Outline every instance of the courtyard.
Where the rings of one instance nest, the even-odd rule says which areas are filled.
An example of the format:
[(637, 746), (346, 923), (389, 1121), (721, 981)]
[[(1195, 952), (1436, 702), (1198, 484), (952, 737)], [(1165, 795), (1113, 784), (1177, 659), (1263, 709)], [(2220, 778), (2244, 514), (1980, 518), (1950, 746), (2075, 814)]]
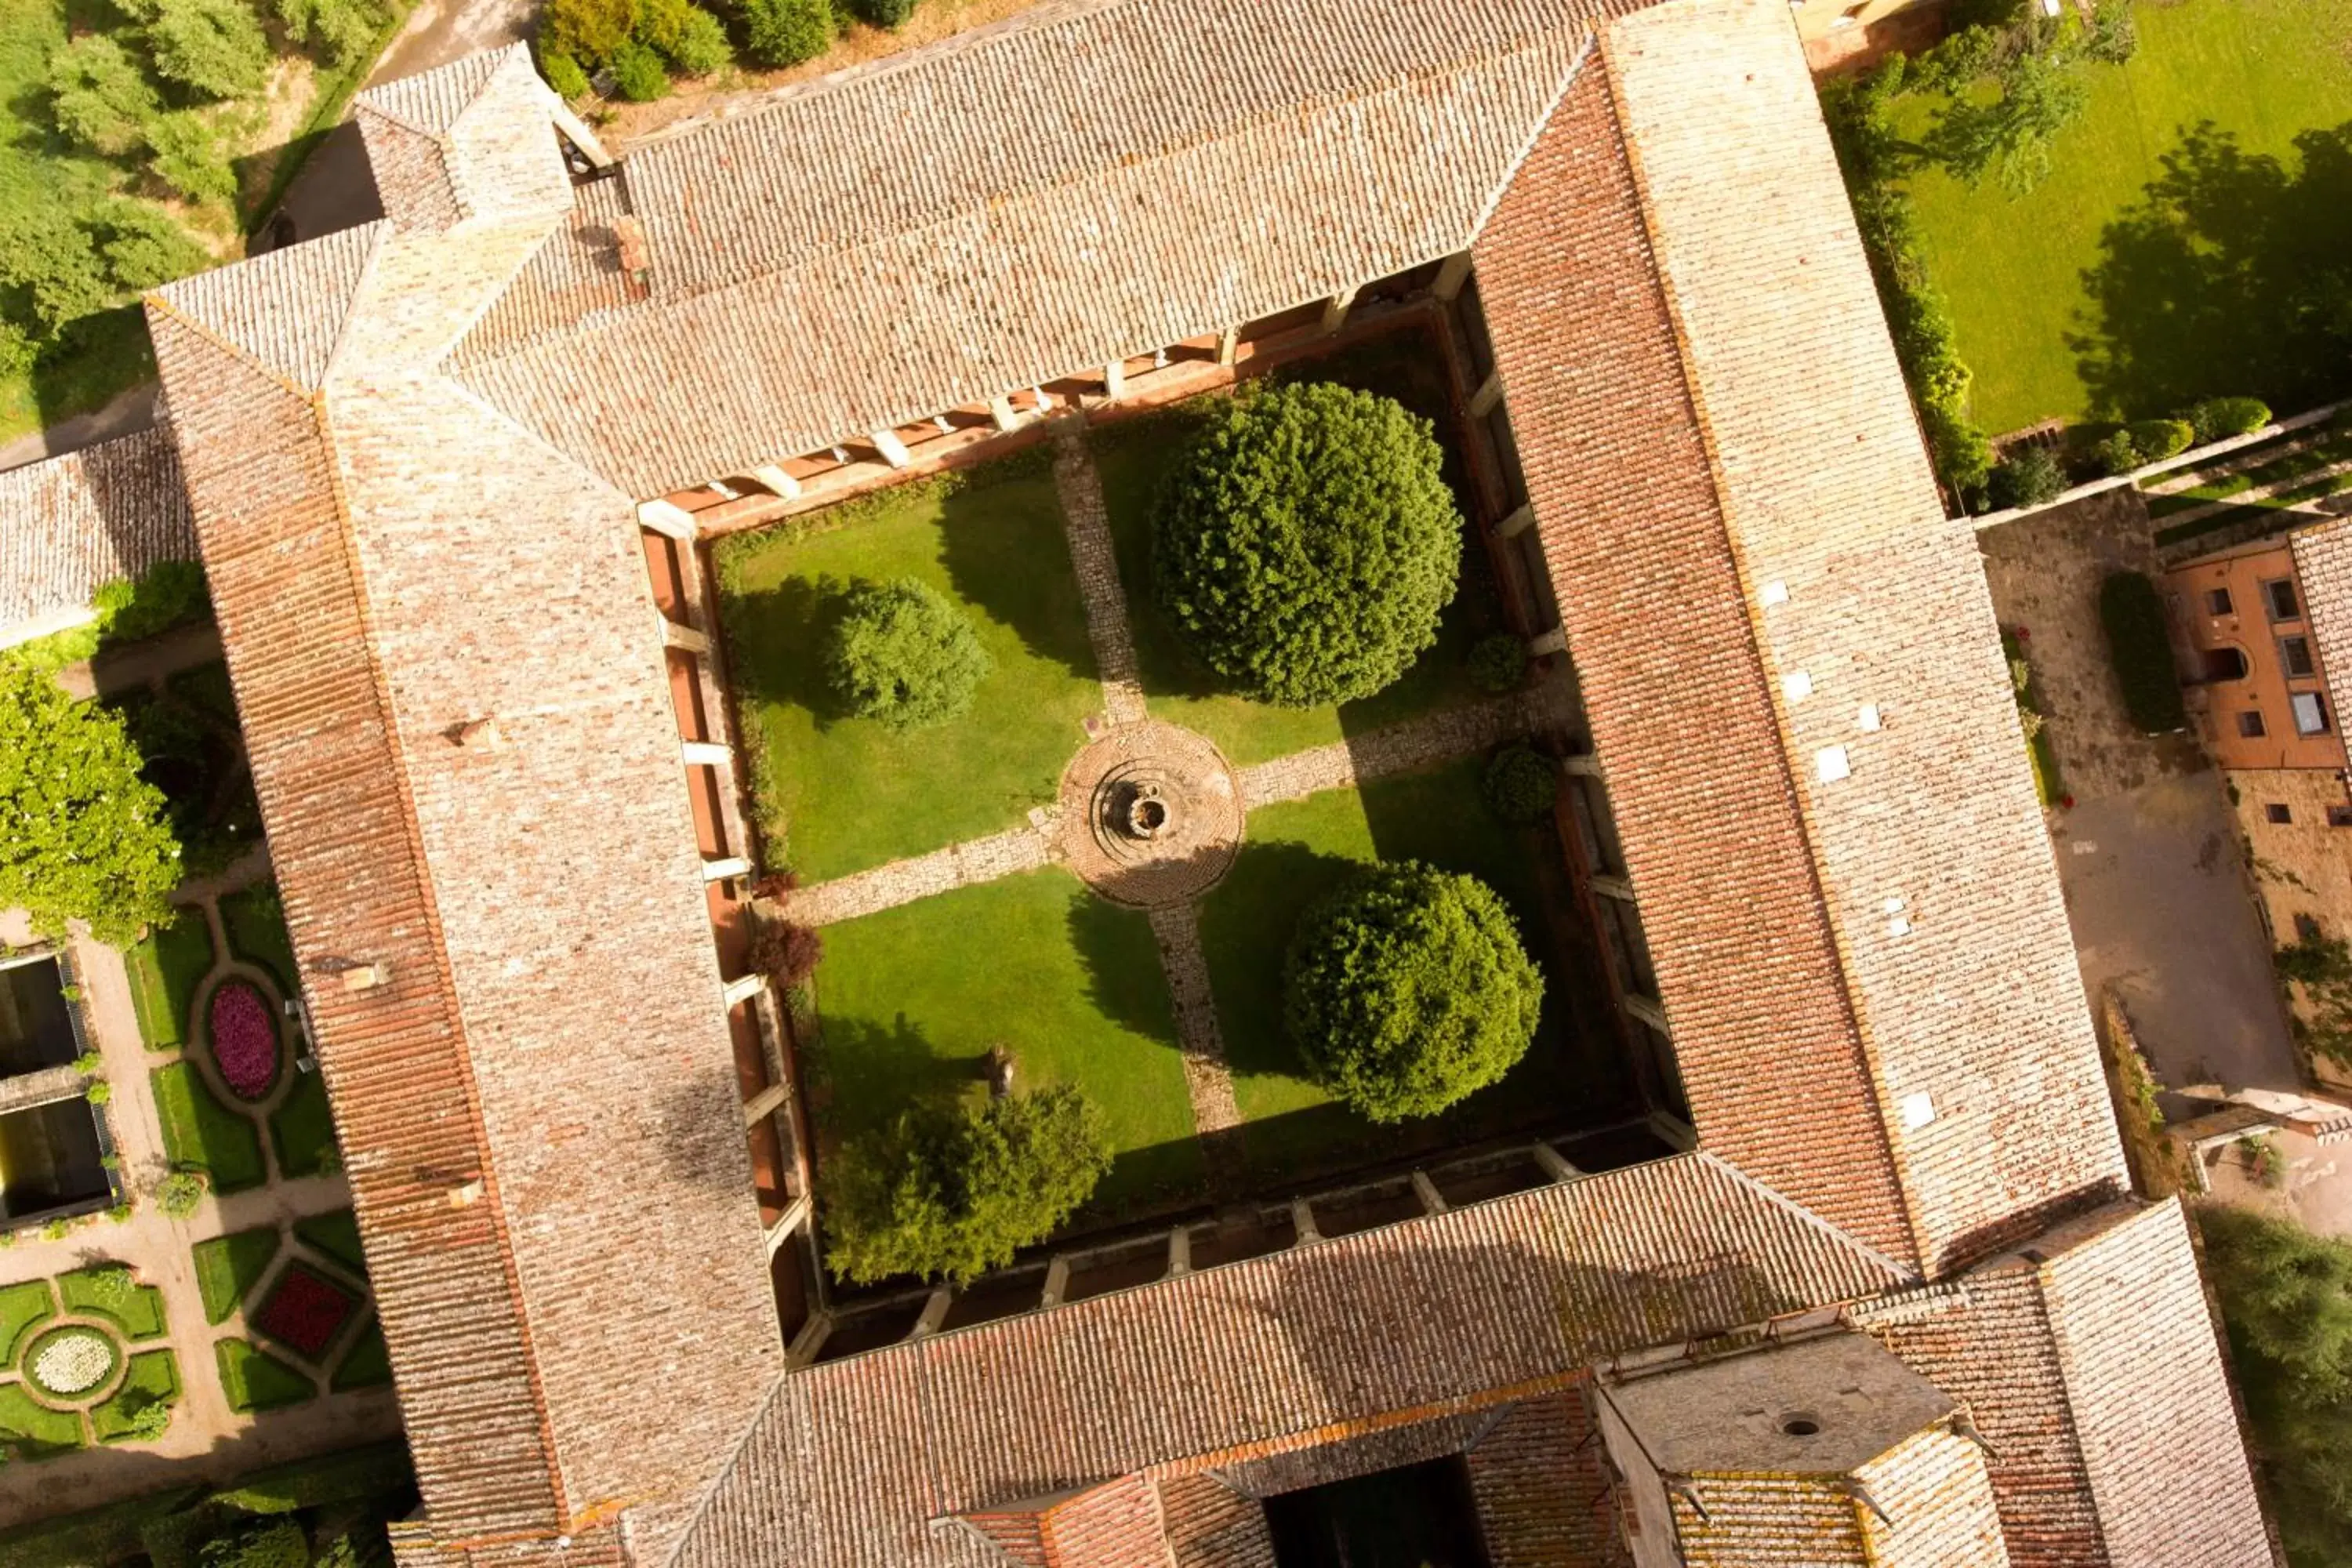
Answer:
[[(1546, 671), (1499, 693), (1474, 679), (1470, 650), (1505, 624), (1475, 535), (1435, 641), (1401, 679), (1365, 701), (1287, 708), (1239, 696), (1195, 659), (1150, 594), (1155, 497), (1205, 415), (1200, 401), (1108, 423), (1063, 422), (1045, 441), (957, 474), (914, 480), (714, 545), (722, 626), (768, 871), (790, 879), (769, 915), (818, 930), (824, 956), (790, 1003), (824, 1190), (826, 1163), (917, 1106), (984, 1103), (992, 1056), (1009, 1055), (1020, 1089), (1072, 1084), (1103, 1111), (1112, 1164), (1069, 1232), (1128, 1224), (1566, 1121), (1592, 1126), (1626, 1114), (1632, 1091), (1615, 1054), (1570, 1022), (1589, 977), (1554, 828), (1506, 824), (1481, 792), (1487, 759), (1500, 747), (1567, 728), (1565, 676)], [(1427, 1121), (1378, 1126), (1338, 1102), (1300, 1059), (1281, 1022), (1285, 951), (1303, 912), (1360, 868), (1404, 859), (1475, 875), (1500, 894), (1549, 983), (1534, 1045), (1507, 1078)], [(841, 711), (821, 677), (827, 626), (852, 584), (911, 577), (938, 592), (974, 626), (993, 667), (968, 713), (926, 729), (898, 730)], [(1339, 380), (1387, 394), (1436, 425), (1453, 484), (1463, 482), (1443, 361), (1401, 333), (1307, 363), (1297, 379)], [(1105, 828), (1106, 802), (1150, 797), (1171, 814), (1148, 854)]]

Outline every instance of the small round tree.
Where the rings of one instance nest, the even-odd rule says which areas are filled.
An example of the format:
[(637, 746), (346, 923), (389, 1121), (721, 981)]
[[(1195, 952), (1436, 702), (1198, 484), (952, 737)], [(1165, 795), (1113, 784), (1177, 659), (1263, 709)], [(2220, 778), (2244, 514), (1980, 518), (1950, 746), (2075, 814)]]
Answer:
[(1201, 660), (1247, 695), (1283, 705), (1311, 706), (1367, 697), (1395, 681), (1435, 639), (1440, 614), (1455, 591), (1463, 527), (1430, 426), (1391, 400), (1332, 384), (1304, 384), (1261, 392), (1222, 404), (1163, 489), (1155, 517), (1154, 571), (1157, 600)]
[(24, 907), (39, 934), (62, 935), (68, 920), (86, 920), (99, 942), (127, 947), (146, 925), (170, 921), (166, 897), (181, 879), (182, 856), (162, 793), (141, 777), (142, 761), (118, 715), (95, 704), (77, 703), (52, 679), (15, 660), (0, 659), (0, 907)]
[(884, 585), (862, 581), (853, 584), (826, 648), (827, 675), (835, 692), (852, 712), (901, 729), (940, 723), (968, 712), (977, 686), (993, 669), (992, 660), (969, 619), (936, 590), (910, 577)]
[(1496, 893), (1477, 879), (1408, 861), (1372, 868), (1310, 910), (1292, 942), (1286, 964), (1284, 1025), (1308, 1064), (1339, 1098), (1373, 1121), (1391, 1122), (1435, 1114), (1501, 1078), (1527, 1052), (1538, 1021), (1543, 985), (1541, 973), (1521, 946), (1513, 919)]

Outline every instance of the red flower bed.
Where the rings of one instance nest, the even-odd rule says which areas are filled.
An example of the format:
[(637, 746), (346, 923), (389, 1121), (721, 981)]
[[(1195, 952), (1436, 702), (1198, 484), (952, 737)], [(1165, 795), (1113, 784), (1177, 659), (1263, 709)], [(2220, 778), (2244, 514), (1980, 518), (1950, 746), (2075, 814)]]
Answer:
[(211, 997), (209, 1011), (210, 1037), (215, 1062), (229, 1089), (243, 1100), (253, 1101), (264, 1099), (276, 1080), (278, 1065), (278, 1034), (268, 1003), (255, 987), (241, 980), (229, 980), (218, 987)]
[(299, 1262), (289, 1265), (255, 1318), (255, 1328), (315, 1362), (333, 1341), (358, 1306), (352, 1294)]

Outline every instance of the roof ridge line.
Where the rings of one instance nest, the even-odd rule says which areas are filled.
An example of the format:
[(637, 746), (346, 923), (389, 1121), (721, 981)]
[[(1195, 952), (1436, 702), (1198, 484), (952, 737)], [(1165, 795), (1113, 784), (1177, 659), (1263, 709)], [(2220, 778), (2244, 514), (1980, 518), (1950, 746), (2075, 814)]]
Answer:
[(292, 396), (309, 404), (315, 397), (315, 389), (304, 387), (258, 358), (243, 345), (177, 306), (163, 294), (160, 288), (141, 295), (142, 305), (166, 316), (224, 352)]
[(1904, 1286), (1914, 1287), (1935, 1283), (1921, 1270), (1913, 1268), (1883, 1253), (1809, 1208), (1702, 1146), (1690, 1154), (1720, 1171), (1860, 1256), (1885, 1268)]
[[(1506, 194), (1516, 182), (1524, 164), (1565, 100), (1600, 48), (1600, 18), (1587, 14), (1587, 30), (1584, 40), (1541, 114), (1537, 117), (1523, 142), (1507, 163), (1473, 219), (1465, 250), (1481, 237)], [(1596, 0), (1594, 10), (1605, 9), (1605, 0)]]

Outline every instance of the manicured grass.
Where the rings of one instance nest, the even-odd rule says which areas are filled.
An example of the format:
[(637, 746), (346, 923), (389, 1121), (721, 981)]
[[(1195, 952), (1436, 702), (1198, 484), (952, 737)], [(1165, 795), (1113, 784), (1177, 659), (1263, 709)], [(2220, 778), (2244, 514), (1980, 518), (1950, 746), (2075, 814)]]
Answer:
[(299, 1177), (341, 1168), (329, 1099), (318, 1072), (297, 1072), (287, 1097), (269, 1116), (270, 1133), (282, 1176)]
[[(2054, 146), (2052, 176), (2028, 196), (2013, 199), (1990, 181), (1973, 190), (1934, 170), (1910, 181), (1925, 264), (1950, 303), (1961, 353), (1975, 374), (1974, 407), (1979, 423), (1997, 433), (2052, 416), (2149, 416), (2212, 392), (2261, 395), (2284, 413), (2323, 401), (2352, 383), (2339, 347), (2284, 324), (2293, 277), (2352, 242), (2352, 196), (2342, 174), (2294, 185), (2305, 164), (2293, 145), (2298, 133), (2352, 123), (2352, 0), (2183, 0), (2135, 7), (2141, 48), (2126, 67), (2089, 67), (2090, 110)], [(2126, 221), (2200, 121), (2234, 136), (2239, 153), (2281, 160), (2275, 180), (2239, 161), (2197, 154), (2184, 163), (2207, 226), (2190, 234), (2174, 223)]]
[(0, 1366), (13, 1365), (26, 1339), (28, 1330), (56, 1313), (56, 1304), (47, 1281), (35, 1279), (0, 1289)]
[(156, 1350), (131, 1356), (121, 1388), (89, 1412), (92, 1429), (99, 1442), (132, 1441), (132, 1418), (140, 1409), (155, 1405), (176, 1405), (183, 1390), (173, 1352), (168, 1350)]
[(218, 906), (233, 955), (240, 959), (261, 966), (276, 979), (281, 995), (291, 998), (299, 994), (298, 969), (284, 920), (283, 906), (275, 885), (266, 883), (222, 897)]
[[(1558, 1106), (1571, 1090), (1558, 1048), (1565, 1008), (1542, 907), (1537, 856), (1552, 851), (1539, 833), (1505, 826), (1486, 810), (1477, 790), (1483, 760), (1468, 757), (1438, 769), (1260, 809), (1251, 815), (1248, 839), (1232, 871), (1203, 904), (1201, 930), (1252, 1163), (1266, 1172), (1319, 1168), (1348, 1158), (1446, 1142)], [(1481, 877), (1503, 896), (1518, 920), (1522, 940), (1547, 976), (1544, 1020), (1528, 1057), (1506, 1079), (1440, 1118), (1403, 1127), (1379, 1128), (1335, 1104), (1309, 1075), (1282, 1027), (1282, 971), (1289, 939), (1307, 909), (1366, 863), (1412, 858)]]
[(268, 1174), (253, 1121), (220, 1104), (191, 1062), (175, 1062), (153, 1070), (152, 1081), (167, 1155), (173, 1164), (209, 1172), (215, 1193), (231, 1193), (260, 1184)]
[(820, 1124), (828, 1138), (848, 1138), (880, 1129), (917, 1100), (984, 1095), (981, 1061), (991, 1044), (1003, 1042), (1016, 1055), (1018, 1089), (1072, 1081), (1103, 1108), (1117, 1158), (1092, 1206), (1100, 1211), (1130, 1210), (1195, 1189), (1202, 1176), (1171, 1007), (1152, 935), (1143, 915), (1102, 902), (1065, 872), (1050, 868), (994, 883), (961, 889), (826, 929), (826, 955), (815, 979), (822, 1016)]
[(346, 1209), (298, 1220), (294, 1228), (298, 1237), (331, 1259), (346, 1267), (352, 1274), (363, 1279), (366, 1275), (365, 1258), (354, 1215), (352, 1210)]
[(223, 1391), (231, 1408), (240, 1413), (264, 1411), (302, 1403), (315, 1396), (317, 1389), (309, 1376), (244, 1340), (226, 1337), (215, 1342), (216, 1360)]
[(108, 1300), (99, 1288), (99, 1281), (120, 1266), (102, 1265), (58, 1275), (56, 1281), (64, 1310), (104, 1318), (119, 1326), (128, 1339), (135, 1342), (156, 1338), (167, 1331), (162, 1290), (151, 1285), (134, 1284), (126, 1300)]
[(279, 1247), (280, 1237), (276, 1226), (263, 1226), (199, 1242), (192, 1249), (198, 1286), (208, 1324), (223, 1323), (263, 1277)]
[(79, 1415), (53, 1411), (37, 1404), (20, 1384), (0, 1384), (0, 1452), (25, 1460), (39, 1459), (81, 1447), (86, 1443)]
[[(1062, 770), (1085, 740), (1084, 720), (1100, 707), (1100, 691), (1051, 474), (1044, 454), (1031, 452), (954, 479), (908, 485), (764, 534), (721, 542), (717, 551), (731, 674), (741, 695), (770, 863), (788, 863), (805, 880), (821, 880), (1014, 826), (1028, 808), (1052, 802)], [(943, 592), (970, 616), (996, 665), (967, 716), (911, 732), (842, 715), (821, 676), (826, 627), (843, 586), (855, 578), (885, 582), (912, 576)]]
[(384, 1386), (392, 1381), (387, 1346), (379, 1322), (372, 1319), (354, 1340), (330, 1378), (330, 1387), (334, 1392)]
[(182, 910), (173, 924), (155, 931), (124, 953), (137, 1021), (142, 1037), (150, 1047), (169, 1048), (188, 1040), (194, 996), (199, 984), (213, 965), (214, 955), (207, 924), (200, 910)]

